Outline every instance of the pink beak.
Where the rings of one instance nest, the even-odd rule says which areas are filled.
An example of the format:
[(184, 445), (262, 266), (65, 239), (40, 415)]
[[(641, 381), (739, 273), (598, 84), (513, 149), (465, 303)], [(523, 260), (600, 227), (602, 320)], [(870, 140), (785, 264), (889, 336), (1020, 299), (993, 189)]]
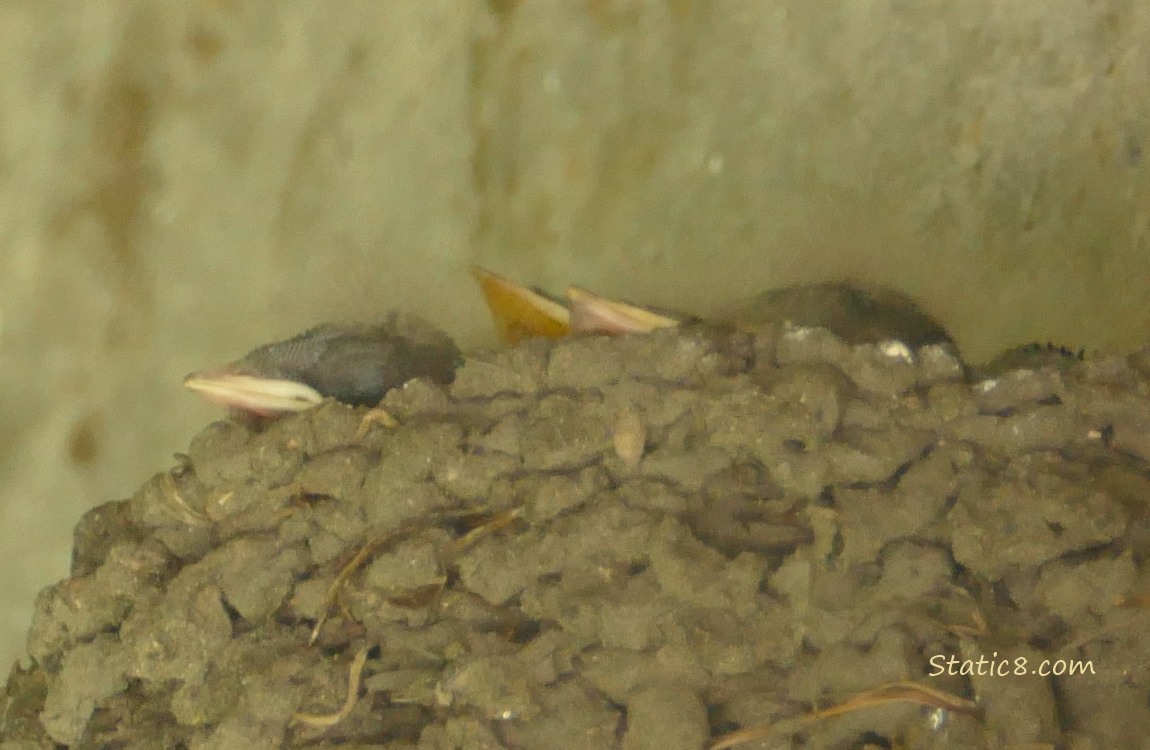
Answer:
[(309, 386), (292, 380), (267, 378), (232, 373), (224, 370), (189, 374), (183, 381), (185, 387), (199, 394), (212, 403), (264, 417), (269, 417), (302, 411), (323, 401), (323, 395)]

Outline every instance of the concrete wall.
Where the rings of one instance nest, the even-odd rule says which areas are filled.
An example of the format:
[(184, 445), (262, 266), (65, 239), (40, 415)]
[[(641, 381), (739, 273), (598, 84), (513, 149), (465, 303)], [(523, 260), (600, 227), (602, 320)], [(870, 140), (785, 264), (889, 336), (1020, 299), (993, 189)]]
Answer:
[(1033, 338), (1114, 351), (1143, 344), (1150, 316), (1150, 184), (1144, 151), (1150, 144), (1150, 5), (1130, 1), (900, 2), (515, 0), (340, 3), (122, 0), (20, 0), (0, 4), (0, 572), (0, 658), (17, 654), (35, 590), (66, 571), (71, 526), (86, 507), (130, 493), (217, 413), (181, 391), (181, 375), (327, 318), (370, 317), (396, 305), (424, 313), (470, 344), (488, 336), (485, 314), (465, 272), (472, 262), (554, 289), (572, 282), (637, 301), (708, 313), (767, 287), (843, 276), (887, 283), (920, 298), (974, 361)]

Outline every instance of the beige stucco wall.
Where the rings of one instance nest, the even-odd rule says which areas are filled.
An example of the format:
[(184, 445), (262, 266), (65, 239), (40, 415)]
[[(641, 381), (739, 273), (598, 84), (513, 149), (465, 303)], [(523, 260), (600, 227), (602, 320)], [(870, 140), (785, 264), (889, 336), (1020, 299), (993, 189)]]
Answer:
[(215, 412), (180, 391), (180, 376), (327, 317), (371, 316), (397, 305), (428, 314), (466, 342), (482, 341), (488, 325), (465, 271), (474, 262), (546, 287), (572, 282), (642, 302), (711, 313), (761, 288), (846, 276), (891, 284), (921, 299), (974, 360), (1032, 338), (1113, 351), (1142, 344), (1150, 319), (1150, 183), (1144, 154), (1150, 133), (1150, 6), (1126, 0), (971, 2), (660, 2), (524, 0), (317, 3), (22, 0), (0, 3), (0, 593), (0, 656), (15, 656), (35, 590), (65, 571), (72, 523), (90, 505), (125, 495), (168, 461)]

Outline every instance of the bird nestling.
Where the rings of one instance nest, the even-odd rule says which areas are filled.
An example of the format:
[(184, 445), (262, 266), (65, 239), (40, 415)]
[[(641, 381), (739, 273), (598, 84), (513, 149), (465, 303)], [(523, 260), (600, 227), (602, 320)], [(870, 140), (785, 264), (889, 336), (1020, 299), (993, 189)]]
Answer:
[(351, 324), (322, 324), (289, 339), (261, 346), (234, 362), (216, 369), (192, 373), (184, 379), (184, 386), (212, 402), (253, 418), (270, 418), (304, 410), (330, 397), (350, 405), (376, 406), (388, 391), (422, 376), (442, 385), (453, 381), (456, 369), (462, 362), (461, 352), (449, 336), (425, 321), (413, 316), (393, 313), (379, 325)]
[(915, 303), (908, 295), (886, 287), (835, 281), (799, 285), (766, 291), (737, 305), (719, 320), (703, 321), (689, 315), (656, 310), (605, 298), (574, 286), (567, 288), (562, 299), (521, 285), (481, 268), (472, 268), (502, 339), (511, 345), (526, 337), (556, 338), (577, 334), (608, 334), (646, 333), (663, 328), (692, 324), (728, 324), (747, 331), (787, 322), (797, 326), (825, 328), (849, 344), (875, 343), (893, 339), (914, 347), (932, 344), (954, 345), (947, 331)]
[[(213, 402), (258, 419), (302, 411), (330, 397), (350, 405), (377, 406), (387, 392), (414, 378), (425, 377), (439, 384), (451, 383), (463, 358), (452, 338), (420, 318), (393, 312), (383, 324), (320, 325), (296, 337), (259, 347), (237, 361), (215, 370), (194, 373), (186, 377), (183, 385)], [(760, 295), (725, 322), (746, 330), (784, 321), (795, 325), (826, 328), (849, 344), (897, 340), (915, 347), (931, 344), (954, 345), (946, 330), (901, 292), (881, 287), (865, 288), (842, 282), (827, 282), (773, 290)], [(472, 268), (503, 341), (512, 345), (528, 337), (558, 338), (571, 335), (644, 333), (696, 322), (694, 316), (670, 314), (598, 296), (578, 287), (569, 287), (562, 299), (525, 287), (482, 268)]]

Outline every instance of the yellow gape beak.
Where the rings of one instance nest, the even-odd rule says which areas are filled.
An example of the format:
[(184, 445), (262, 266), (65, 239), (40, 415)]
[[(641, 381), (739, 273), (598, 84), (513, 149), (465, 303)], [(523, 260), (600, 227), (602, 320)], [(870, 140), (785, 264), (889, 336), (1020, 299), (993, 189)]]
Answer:
[(501, 339), (510, 345), (528, 337), (558, 338), (577, 333), (597, 333), (604, 334), (645, 333), (660, 328), (678, 326), (680, 321), (643, 308), (601, 297), (578, 287), (569, 287), (565, 292), (566, 304), (542, 292), (525, 287), (482, 268), (473, 268), (472, 273), (479, 283)]

